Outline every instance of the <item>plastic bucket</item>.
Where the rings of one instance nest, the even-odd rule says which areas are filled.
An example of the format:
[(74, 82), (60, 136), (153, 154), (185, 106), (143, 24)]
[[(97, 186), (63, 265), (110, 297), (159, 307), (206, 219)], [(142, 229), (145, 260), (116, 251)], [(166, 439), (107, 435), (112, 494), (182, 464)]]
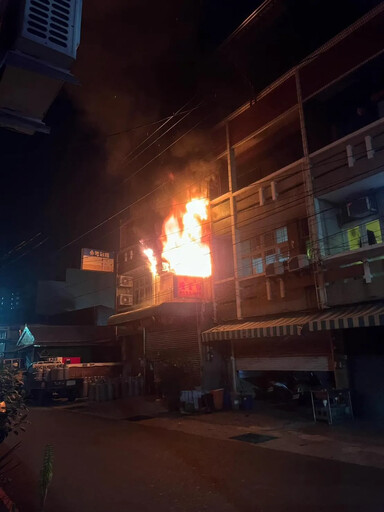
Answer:
[(209, 392), (211, 393), (213, 397), (213, 401), (215, 410), (222, 410), (223, 408), (224, 393), (224, 389), (216, 389)]

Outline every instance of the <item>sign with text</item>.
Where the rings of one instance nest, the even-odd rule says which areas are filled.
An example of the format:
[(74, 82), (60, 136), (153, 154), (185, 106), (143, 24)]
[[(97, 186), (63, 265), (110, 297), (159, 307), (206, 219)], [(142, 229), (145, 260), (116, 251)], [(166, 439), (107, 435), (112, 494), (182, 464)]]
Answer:
[(175, 276), (174, 281), (174, 294), (175, 298), (198, 299), (203, 299), (204, 292), (203, 283), (203, 278), (199, 277), (183, 276)]
[(105, 272), (114, 272), (114, 253), (105, 251), (86, 248), (83, 248), (81, 255), (81, 269), (84, 270), (96, 271)]

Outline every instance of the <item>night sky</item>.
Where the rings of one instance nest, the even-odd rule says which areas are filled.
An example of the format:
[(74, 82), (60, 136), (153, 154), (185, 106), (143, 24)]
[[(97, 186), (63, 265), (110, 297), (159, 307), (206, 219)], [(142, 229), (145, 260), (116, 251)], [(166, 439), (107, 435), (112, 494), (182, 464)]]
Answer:
[[(132, 187), (122, 194), (121, 183), (132, 170), (124, 161), (125, 156), (157, 126), (149, 124), (173, 113), (200, 91), (203, 71), (219, 45), (261, 2), (248, 0), (170, 0), (163, 2), (144, 0), (84, 0), (81, 44), (73, 71), (81, 86), (65, 86), (44, 120), (51, 128), (51, 135), (26, 136), (0, 129), (2, 196), (0, 207), (0, 241), (1, 283), (12, 287), (39, 278), (60, 278), (65, 267), (79, 266), (80, 248), (89, 246), (109, 250), (118, 246), (118, 219), (62, 251), (56, 251), (125, 205), (138, 192)], [(297, 0), (278, 26), (262, 28), (269, 39), (269, 53), (255, 45), (249, 51), (260, 82), (252, 84), (256, 91), (274, 77), (278, 69), (283, 72), (298, 58), (374, 5), (376, 1), (338, 0), (337, 12), (330, 16), (334, 1)], [(322, 19), (312, 8), (322, 6)], [(314, 31), (315, 17), (318, 26)], [(291, 44), (287, 51), (287, 39)], [(229, 73), (234, 72), (229, 64)]]

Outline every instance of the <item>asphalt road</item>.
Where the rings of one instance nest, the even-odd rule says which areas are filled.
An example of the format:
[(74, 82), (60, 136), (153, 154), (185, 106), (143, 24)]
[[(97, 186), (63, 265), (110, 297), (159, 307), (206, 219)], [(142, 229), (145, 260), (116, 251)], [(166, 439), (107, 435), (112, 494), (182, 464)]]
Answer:
[(232, 440), (216, 440), (147, 426), (127, 421), (110, 420), (57, 408), (30, 410), (30, 424), (26, 433), (22, 435), (22, 444), (17, 453), (22, 463), (13, 473), (13, 480), (6, 489), (22, 512), (34, 512), (38, 510), (38, 479), (45, 445), (52, 444), (54, 448), (54, 476), (48, 495), (45, 512), (167, 512), (178, 511), (244, 512), (373, 511), (382, 512), (384, 508), (384, 470), (265, 449), (250, 444)]

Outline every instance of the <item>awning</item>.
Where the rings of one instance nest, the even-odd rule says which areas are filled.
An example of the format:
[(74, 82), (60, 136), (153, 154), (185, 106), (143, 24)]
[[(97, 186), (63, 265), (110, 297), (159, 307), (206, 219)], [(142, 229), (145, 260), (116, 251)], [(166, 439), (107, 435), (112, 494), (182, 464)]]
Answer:
[(369, 304), (353, 306), (345, 308), (333, 308), (313, 316), (308, 323), (309, 331), (317, 331), (337, 329), (384, 326), (384, 303), (376, 303), (374, 304)]
[(113, 315), (108, 320), (108, 324), (113, 326), (118, 325), (125, 325), (135, 321), (141, 320), (153, 317), (166, 316), (185, 318), (196, 316), (198, 309), (197, 303), (187, 302), (180, 302), (174, 301), (172, 302), (165, 302), (159, 305), (151, 306), (127, 311)]
[(313, 318), (313, 315), (306, 315), (298, 317), (282, 317), (242, 323), (220, 325), (202, 332), (202, 341), (205, 342), (235, 339), (242, 339), (271, 337), (291, 335), (300, 335), (303, 327), (306, 324)]

